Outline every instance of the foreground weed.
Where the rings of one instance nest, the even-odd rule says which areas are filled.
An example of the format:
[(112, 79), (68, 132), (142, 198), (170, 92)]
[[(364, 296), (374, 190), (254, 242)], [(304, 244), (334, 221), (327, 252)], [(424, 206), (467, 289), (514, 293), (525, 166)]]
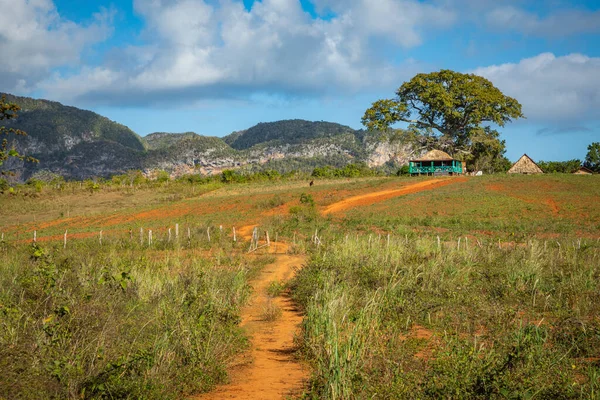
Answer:
[(262, 306), (261, 318), (263, 321), (272, 322), (280, 319), (282, 315), (282, 309), (269, 298), (263, 307)]
[(9, 249), (0, 254), (0, 398), (133, 398), (166, 399), (209, 390), (226, 379), (226, 365), (235, 354), (246, 346), (246, 340), (239, 328), (239, 310), (250, 294), (248, 279), (264, 262), (258, 258), (250, 265), (239, 259), (222, 260), (215, 265), (210, 261), (201, 259), (190, 260), (174, 251), (169, 258), (151, 261), (136, 250), (86, 243), (84, 248), (70, 250), (44, 248), (34, 245), (26, 252), (24, 248)]
[(268, 295), (271, 297), (277, 297), (281, 295), (285, 289), (285, 284), (279, 281), (271, 281), (268, 286), (266, 290)]
[(492, 243), (466, 247), (450, 246), (428, 238), (394, 239), (389, 242), (370, 237), (345, 237), (315, 249), (309, 263), (290, 284), (292, 295), (304, 308), (303, 334), (298, 342), (315, 369), (311, 386), (311, 396), (318, 398), (470, 398), (479, 399), (502, 398), (593, 398), (598, 396), (598, 360), (600, 356), (600, 294), (597, 290), (597, 281), (600, 277), (600, 247), (594, 242), (585, 242), (581, 246), (566, 242), (549, 245), (534, 241), (524, 246), (501, 248)]

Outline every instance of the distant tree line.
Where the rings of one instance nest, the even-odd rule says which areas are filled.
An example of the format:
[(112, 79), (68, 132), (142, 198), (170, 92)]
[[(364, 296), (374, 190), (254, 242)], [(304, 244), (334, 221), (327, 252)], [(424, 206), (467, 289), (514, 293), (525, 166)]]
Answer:
[(326, 178), (345, 177), (349, 178), (356, 177), (373, 176), (379, 174), (376, 170), (369, 168), (366, 164), (362, 163), (353, 163), (347, 165), (343, 167), (337, 168), (329, 166), (319, 167), (315, 167), (311, 175), (313, 177), (322, 178)]
[(580, 159), (572, 159), (574, 160), (562, 161), (540, 161), (536, 164), (546, 173), (572, 173), (581, 167), (582, 163)]

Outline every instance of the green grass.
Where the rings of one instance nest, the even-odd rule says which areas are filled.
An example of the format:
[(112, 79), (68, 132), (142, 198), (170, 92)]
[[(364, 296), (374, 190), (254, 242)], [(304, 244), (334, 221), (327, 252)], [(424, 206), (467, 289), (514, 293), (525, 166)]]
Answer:
[(597, 288), (600, 275), (600, 247), (596, 241), (550, 243), (532, 241), (530, 245), (500, 250), (494, 242), (458, 249), (457, 243), (439, 243), (433, 238), (412, 239), (392, 238), (388, 248), (386, 241), (362, 236), (357, 239), (341, 237), (317, 248), (308, 265), (301, 270), (291, 286), (294, 297), (305, 309), (301, 346), (314, 371), (309, 398), (593, 398), (598, 396), (600, 369), (600, 293)]
[(65, 250), (58, 246), (5, 246), (0, 255), (0, 368), (0, 398), (28, 398), (32, 399), (63, 398), (179, 398), (187, 394), (207, 391), (227, 379), (226, 367), (233, 357), (246, 347), (246, 338), (238, 327), (240, 307), (245, 303), (250, 293), (248, 281), (268, 260), (258, 258), (251, 262), (229, 253), (222, 252), (211, 258), (189, 257), (184, 249), (143, 249), (126, 242), (104, 243), (102, 247), (94, 240), (83, 240), (74, 243)]
[(598, 235), (600, 228), (600, 208), (597, 204), (600, 197), (600, 176), (577, 176), (557, 174), (540, 176), (488, 176), (472, 178), (466, 182), (453, 184), (432, 190), (407, 195), (347, 212), (343, 224), (345, 228), (364, 231), (375, 228), (402, 234), (412, 232), (416, 229), (425, 232), (453, 236), (470, 233), (488, 236), (530, 238), (533, 234), (543, 238), (568, 235), (574, 237)]
[[(600, 334), (600, 243), (600, 185), (597, 176), (546, 175), (542, 176), (485, 176), (356, 208), (341, 214), (321, 216), (320, 209), (350, 196), (406, 186), (426, 178), (380, 177), (315, 181), (313, 188), (303, 179), (228, 184), (176, 182), (102, 185), (95, 189), (72, 181), (60, 187), (20, 187), (15, 194), (0, 194), (0, 215), (5, 236), (0, 256), (0, 398), (176, 398), (208, 390), (227, 379), (227, 365), (247, 344), (238, 326), (239, 310), (249, 296), (251, 276), (272, 259), (262, 256), (254, 263), (242, 257), (249, 244), (231, 241), (232, 228), (260, 223), (260, 230), (291, 244), (289, 252), (309, 255), (309, 262), (288, 288), (305, 312), (302, 335), (297, 339), (303, 355), (314, 368), (308, 398), (599, 398)], [(36, 229), (42, 251), (26, 245)], [(285, 288), (275, 281), (266, 292), (275, 297)], [(265, 307), (263, 319), (277, 320), (277, 309)], [(66, 250), (62, 248), (63, 231), (70, 233)], [(153, 229), (154, 244), (148, 245), (148, 229)], [(179, 224), (180, 240), (174, 238), (175, 224)], [(144, 228), (143, 244), (139, 239), (139, 228)], [(103, 230), (102, 247), (97, 239)]]

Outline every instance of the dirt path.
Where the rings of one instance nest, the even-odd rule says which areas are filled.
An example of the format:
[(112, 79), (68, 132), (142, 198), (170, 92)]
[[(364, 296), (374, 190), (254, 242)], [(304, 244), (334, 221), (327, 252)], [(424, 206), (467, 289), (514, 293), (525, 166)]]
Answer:
[[(301, 331), (299, 327), (302, 321), (302, 316), (296, 308), (292, 300), (286, 295), (270, 298), (267, 294), (268, 285), (274, 281), (285, 282), (293, 276), (296, 267), (300, 267), (306, 261), (304, 256), (286, 254), (288, 248), (284, 243), (271, 244), (271, 250), (277, 249), (276, 261), (265, 268), (257, 279), (252, 282), (254, 293), (249, 305), (242, 312), (242, 326), (250, 337), (250, 350), (241, 357), (230, 373), (232, 383), (219, 387), (214, 391), (195, 398), (198, 399), (282, 399), (302, 392), (309, 377), (309, 371), (294, 358), (293, 336)], [(464, 178), (444, 178), (420, 182), (398, 189), (381, 191), (352, 197), (330, 205), (322, 213), (329, 214), (407, 194), (431, 189), (467, 180)], [(265, 315), (270, 306), (281, 309), (281, 316), (274, 320), (266, 320)], [(239, 235), (249, 241), (255, 225), (247, 225), (238, 230)]]
[[(302, 316), (291, 299), (286, 294), (270, 299), (266, 291), (272, 281), (284, 282), (292, 277), (296, 269), (306, 261), (303, 256), (286, 254), (287, 246), (282, 243), (277, 243), (276, 261), (265, 268), (257, 279), (252, 282), (254, 293), (249, 305), (242, 312), (242, 326), (251, 338), (249, 351), (241, 357), (231, 372), (231, 383), (219, 387), (214, 391), (195, 398), (203, 399), (283, 399), (302, 392), (309, 377), (309, 370), (295, 359), (294, 335), (300, 332), (299, 326), (302, 321)], [(273, 307), (281, 309), (281, 316), (271, 321), (265, 319), (266, 310), (273, 309)], [(250, 226), (239, 229), (245, 236), (250, 235), (254, 226)], [(276, 249), (273, 242), (270, 249)]]
[(372, 204), (386, 200), (395, 197), (432, 189), (451, 184), (466, 181), (468, 178), (460, 177), (456, 177), (454, 178), (444, 178), (427, 180), (396, 189), (381, 191), (351, 197), (329, 205), (322, 213), (326, 215), (343, 211), (353, 208)]

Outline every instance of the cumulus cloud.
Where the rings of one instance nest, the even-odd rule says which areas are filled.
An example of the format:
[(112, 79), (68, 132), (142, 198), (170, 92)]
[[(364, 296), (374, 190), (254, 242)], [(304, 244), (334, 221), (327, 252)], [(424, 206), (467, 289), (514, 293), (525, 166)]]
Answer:
[(557, 57), (551, 53), (543, 53), (533, 57), (524, 59), (517, 63), (510, 63), (479, 68), (473, 72), (487, 78), (506, 94), (517, 99), (523, 106), (523, 113), (530, 119), (541, 121), (576, 121), (582, 118), (591, 118), (598, 119), (598, 109), (600, 109), (600, 58), (590, 57), (579, 54), (573, 54)]
[(81, 52), (89, 44), (104, 40), (110, 32), (111, 12), (105, 10), (95, 15), (93, 21), (87, 25), (83, 25), (61, 18), (51, 0), (0, 0), (0, 52), (2, 59), (0, 66), (0, 86), (5, 90), (26, 90), (30, 88), (34, 88), (37, 83), (48, 76), (52, 68), (69, 64), (73, 65), (78, 63)]
[(498, 30), (510, 30), (529, 35), (544, 37), (561, 37), (569, 35), (592, 33), (596, 33), (600, 32), (600, 11), (589, 11), (574, 9), (570, 9), (558, 10), (543, 18), (538, 15), (513, 6), (508, 5), (494, 8), (486, 15), (486, 21), (489, 26)]
[[(99, 102), (117, 99), (124, 102), (149, 102), (168, 96), (174, 99), (238, 96), (248, 95), (256, 91), (300, 95), (304, 93), (349, 92), (359, 89), (394, 85), (415, 71), (413, 63), (403, 67), (387, 60), (380, 43), (382, 36), (399, 46), (407, 48), (418, 45), (422, 40), (419, 27), (426, 24), (443, 28), (453, 23), (454, 15), (444, 9), (410, 0), (351, 0), (331, 18), (313, 18), (303, 9), (299, 0), (257, 0), (249, 11), (239, 1), (223, 0), (217, 2), (205, 0), (134, 0), (135, 10), (145, 19), (146, 27), (142, 36), (149, 45), (124, 49), (113, 54), (110, 61), (97, 68), (85, 68), (76, 75), (56, 75), (40, 87), (65, 100)], [(326, 6), (339, 10), (334, 3)]]
[(399, 45), (405, 47), (411, 47), (422, 44), (423, 29), (442, 28), (450, 26), (456, 21), (457, 15), (453, 7), (429, 4), (417, 1), (405, 0), (314, 0), (313, 2), (318, 12), (323, 13), (333, 12), (335, 15), (351, 17), (356, 23), (356, 28), (366, 34), (372, 34), (391, 39)]

